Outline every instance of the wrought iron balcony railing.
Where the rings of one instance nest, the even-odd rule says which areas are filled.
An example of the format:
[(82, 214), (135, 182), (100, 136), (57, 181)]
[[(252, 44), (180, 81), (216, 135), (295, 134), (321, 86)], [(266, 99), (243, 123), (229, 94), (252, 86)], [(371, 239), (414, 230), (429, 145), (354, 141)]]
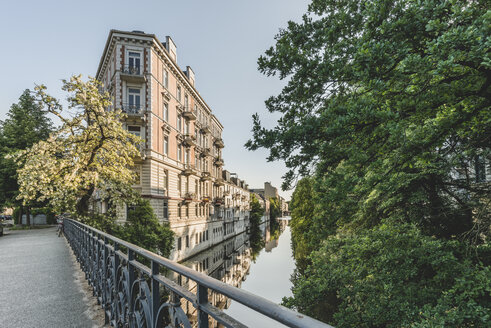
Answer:
[(127, 103), (123, 103), (121, 109), (124, 112), (129, 115), (142, 115), (143, 113), (143, 107), (139, 104)]
[[(137, 246), (71, 219), (65, 219), (65, 235), (91, 286), (94, 293), (105, 312), (105, 322), (114, 327), (192, 327), (192, 324), (181, 306), (181, 298), (189, 301), (197, 311), (197, 327), (208, 327), (210, 318), (214, 319), (220, 324), (226, 327), (244, 327), (246, 326), (208, 302), (209, 293), (217, 293), (243, 304), (251, 311), (260, 313), (290, 327), (300, 327), (325, 328), (330, 326), (276, 304), (263, 298), (210, 277)], [(196, 283), (196, 294), (163, 275), (164, 271), (183, 276)]]
[(120, 74), (121, 80), (125, 80), (129, 82), (135, 82), (140, 83), (145, 82), (145, 79), (144, 70), (143, 66), (125, 65), (121, 68)]
[(143, 75), (143, 66), (128, 65), (124, 65), (121, 71), (122, 74), (131, 75)]

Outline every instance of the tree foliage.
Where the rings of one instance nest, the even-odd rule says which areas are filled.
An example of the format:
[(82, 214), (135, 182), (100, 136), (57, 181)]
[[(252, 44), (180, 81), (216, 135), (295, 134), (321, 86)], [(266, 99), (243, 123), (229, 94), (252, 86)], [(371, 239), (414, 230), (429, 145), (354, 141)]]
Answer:
[(301, 23), (290, 22), (276, 37), (276, 44), (259, 59), (259, 68), (263, 73), (290, 79), (281, 93), (266, 100), (268, 110), (283, 114), (274, 129), (262, 128), (258, 115), (254, 116), (254, 138), (246, 144), (251, 150), (262, 146), (270, 150), (269, 160), (283, 160), (291, 170), (285, 177), (284, 187), (289, 186), (297, 174), (308, 175), (313, 167), (317, 178), (322, 180), (322, 203), (329, 204), (329, 214), (357, 226), (372, 226), (385, 217), (396, 217), (408, 221), (416, 221), (430, 234), (450, 237), (472, 228), (472, 210), (486, 210), (481, 201), (489, 198), (489, 187), (472, 183), (473, 156), (489, 147), (491, 132), (491, 60), (490, 56), (491, 14), (488, 1), (439, 0), (347, 1), (314, 0)]
[(169, 256), (174, 244), (174, 234), (167, 223), (159, 223), (159, 222), (148, 200), (142, 199), (138, 199), (128, 211), (128, 218), (124, 225), (116, 228), (116, 235), (120, 238), (124, 240), (137, 245), (153, 252), (156, 252), (165, 257)]
[(274, 220), (280, 217), (281, 215), (281, 207), (280, 203), (279, 198), (275, 197), (271, 197), (269, 200), (270, 204), (270, 220)]
[(484, 327), (490, 322), (491, 304), (491, 268), (472, 264), (463, 258), (464, 251), (458, 242), (450, 242), (422, 235), (418, 228), (412, 225), (404, 224), (400, 225), (382, 224), (382, 226), (356, 234), (345, 233), (329, 237), (311, 257), (313, 264), (307, 269), (306, 274), (297, 276), (293, 290), (294, 297), (285, 301), (288, 305), (293, 306), (305, 313), (322, 319), (339, 327), (408, 327), (413, 324), (418, 327), (446, 327), (450, 326), (467, 327)]
[(254, 261), (261, 250), (264, 246), (264, 240), (262, 235), (260, 226), (262, 222), (261, 221), (264, 213), (264, 209), (261, 205), (255, 194), (251, 193), (250, 202), (250, 208), (249, 219), (250, 223), (249, 232), (249, 240), (251, 248), (251, 255)]
[(19, 98), (18, 103), (12, 104), (5, 120), (0, 122), (0, 207), (21, 205), (16, 198), (19, 191), (19, 186), (17, 180), (17, 164), (10, 158), (6, 158), (7, 155), (32, 147), (35, 143), (48, 138), (49, 134), (53, 129), (51, 120), (37, 103), (35, 97), (31, 94), (30, 90), (26, 89)]
[(36, 87), (36, 93), (40, 104), (44, 106), (45, 110), (57, 116), (62, 122), (61, 127), (50, 135), (47, 140), (38, 142), (30, 148), (19, 153), (16, 158), (17, 162), (23, 166), (19, 170), (20, 197), (24, 203), (35, 200), (42, 201), (49, 201), (53, 207), (64, 211), (70, 210), (86, 217), (90, 198), (97, 189), (101, 198), (122, 199), (130, 199), (135, 194), (131, 188), (135, 175), (132, 169), (134, 159), (141, 155), (137, 147), (141, 140), (124, 129), (121, 122), (124, 114), (119, 110), (109, 111), (105, 110), (111, 105), (108, 94), (99, 92), (100, 83), (92, 78), (85, 82), (78, 76), (74, 76), (68, 81), (64, 80), (63, 90), (69, 93), (68, 99), (70, 115), (65, 114), (61, 105), (57, 100), (47, 94), (44, 86)]
[(258, 61), (260, 72), (288, 80), (282, 92), (266, 101), (267, 110), (282, 115), (273, 129), (263, 127), (257, 114), (253, 116), (253, 138), (245, 145), (252, 150), (262, 147), (269, 149), (269, 160), (283, 160), (290, 170), (284, 177), (283, 188), (288, 188), (303, 175), (311, 178), (299, 181), (292, 200), (292, 227), (297, 263), (302, 261), (294, 279), (294, 297), (286, 303), (307, 313), (340, 326), (383, 327), (398, 326), (486, 326), (489, 322), (489, 289), (478, 284), (489, 283), (490, 198), (490, 184), (476, 180), (475, 171), (476, 158), (485, 158), (490, 163), (491, 119), (491, 12), (489, 1), (439, 0), (378, 0), (356, 1), (313, 0), (300, 23), (290, 22), (276, 37), (276, 43)]

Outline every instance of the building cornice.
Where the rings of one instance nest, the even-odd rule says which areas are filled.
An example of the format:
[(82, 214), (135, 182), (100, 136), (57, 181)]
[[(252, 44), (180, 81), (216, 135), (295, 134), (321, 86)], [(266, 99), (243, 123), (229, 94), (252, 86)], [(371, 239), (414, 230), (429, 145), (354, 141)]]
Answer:
[(114, 46), (116, 38), (127, 39), (132, 39), (136, 41), (151, 42), (152, 50), (156, 51), (164, 61), (172, 70), (174, 74), (182, 85), (187, 89), (190, 94), (192, 94), (202, 107), (204, 107), (223, 131), (223, 126), (213, 113), (211, 109), (196, 89), (191, 83), (188, 78), (168, 52), (162, 42), (158, 39), (156, 35), (137, 32), (131, 32), (111, 29), (104, 48), (103, 54), (101, 57), (96, 74), (96, 78), (100, 80), (100, 75), (102, 70), (107, 64), (109, 60), (108, 55), (112, 52), (110, 51)]

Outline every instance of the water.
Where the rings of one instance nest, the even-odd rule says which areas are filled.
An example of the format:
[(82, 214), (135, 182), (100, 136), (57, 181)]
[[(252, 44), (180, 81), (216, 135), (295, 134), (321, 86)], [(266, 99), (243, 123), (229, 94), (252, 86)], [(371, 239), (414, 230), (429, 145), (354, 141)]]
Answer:
[[(261, 235), (263, 242), (259, 245), (245, 233), (241, 234), (227, 240), (187, 260), (183, 264), (215, 278), (265, 298), (277, 304), (281, 303), (283, 297), (291, 295), (291, 284), (290, 277), (295, 268), (291, 246), (291, 236), (290, 229), (287, 225), (288, 220), (279, 220), (279, 225), (272, 228), (266, 223), (261, 225)], [(263, 327), (272, 328), (285, 326), (221, 295), (212, 293), (210, 300), (212, 304), (221, 309), (226, 313), (249, 327)], [(193, 309), (189, 308), (188, 313), (191, 317), (195, 316)], [(219, 327), (215, 322), (210, 322), (210, 327)]]

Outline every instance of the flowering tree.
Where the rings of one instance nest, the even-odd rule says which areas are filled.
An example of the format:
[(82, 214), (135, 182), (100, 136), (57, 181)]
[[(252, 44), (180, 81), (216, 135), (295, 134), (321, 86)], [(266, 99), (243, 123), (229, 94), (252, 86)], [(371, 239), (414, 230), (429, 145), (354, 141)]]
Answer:
[(91, 77), (86, 83), (78, 76), (74, 76), (68, 81), (64, 80), (62, 89), (68, 92), (68, 115), (58, 100), (48, 95), (44, 85), (36, 87), (36, 96), (45, 110), (59, 118), (62, 123), (60, 128), (51, 134), (47, 140), (38, 142), (28, 149), (16, 154), (15, 159), (20, 167), (18, 171), (19, 197), (25, 203), (35, 200), (40, 201), (47, 201), (56, 209), (66, 211), (75, 211), (78, 215), (86, 216), (91, 198), (96, 190), (105, 198), (116, 200), (128, 200), (133, 198), (135, 192), (130, 188), (136, 176), (132, 170), (134, 159), (141, 155), (137, 147), (141, 140), (124, 129), (121, 122), (125, 115), (119, 110), (109, 111), (105, 110), (111, 105), (108, 94), (99, 92), (101, 83)]

